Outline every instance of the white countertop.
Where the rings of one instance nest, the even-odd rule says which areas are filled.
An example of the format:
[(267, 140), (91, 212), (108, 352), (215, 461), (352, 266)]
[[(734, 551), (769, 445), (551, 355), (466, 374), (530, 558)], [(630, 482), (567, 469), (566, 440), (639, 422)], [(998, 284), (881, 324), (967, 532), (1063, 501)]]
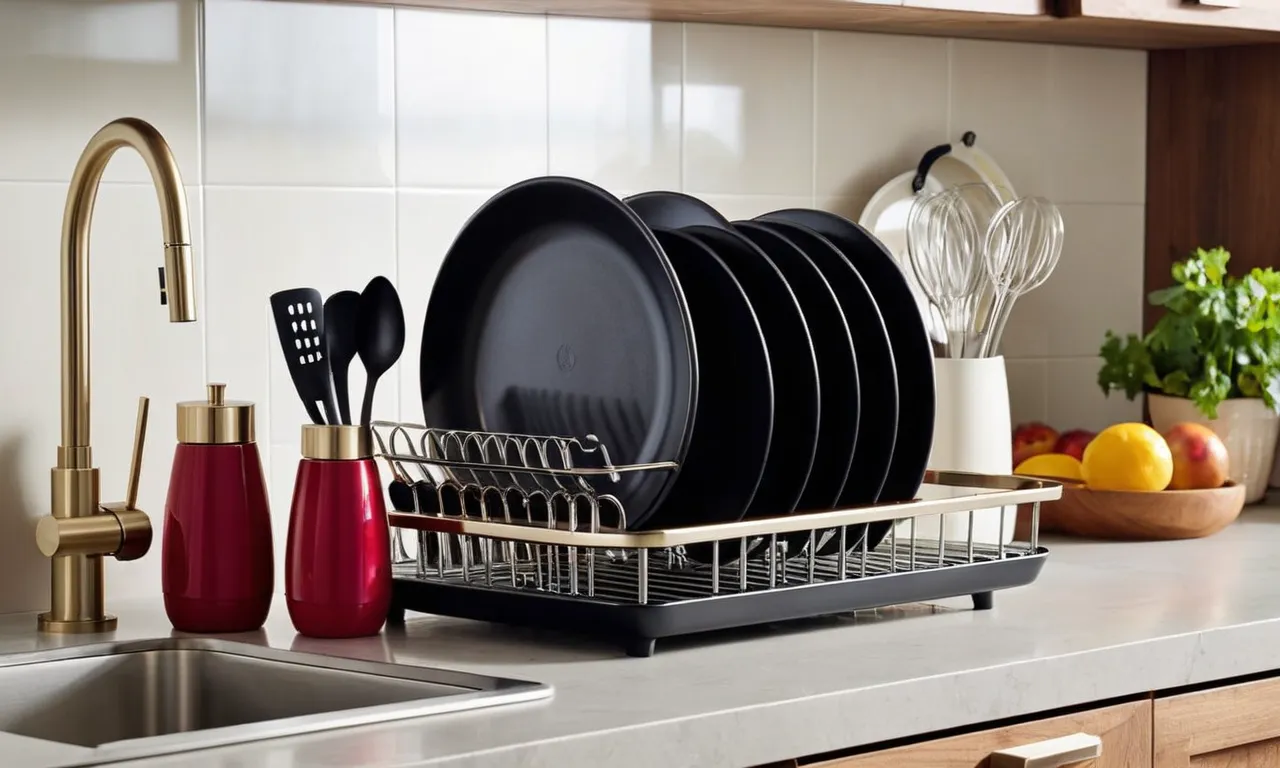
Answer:
[[(1126, 695), (1280, 669), (1280, 506), (1249, 508), (1236, 524), (1208, 540), (1127, 544), (1047, 539), (1050, 557), (1036, 584), (996, 594), (994, 611), (976, 612), (962, 599), (660, 642), (654, 658), (628, 658), (613, 646), (550, 633), (410, 614), (408, 627), (358, 641), (317, 641), (295, 635), (281, 600), (263, 633), (230, 638), (320, 653), (463, 670), (548, 683), (556, 688), (550, 701), (246, 744), (129, 764), (199, 768), (285, 768), (291, 766), (672, 766), (748, 766)], [(77, 637), (72, 642), (168, 637), (171, 631), (158, 600), (151, 604), (111, 604), (121, 621), (115, 634)], [(0, 654), (34, 650), (68, 642), (36, 634), (34, 614), (0, 616)], [(0, 734), (3, 764), (56, 765), (60, 757), (81, 751)]]

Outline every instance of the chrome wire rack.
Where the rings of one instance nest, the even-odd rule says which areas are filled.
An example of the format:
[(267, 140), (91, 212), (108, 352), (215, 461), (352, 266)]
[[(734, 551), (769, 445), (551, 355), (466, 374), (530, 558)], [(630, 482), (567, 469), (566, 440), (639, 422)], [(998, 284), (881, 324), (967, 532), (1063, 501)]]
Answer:
[[(622, 643), (631, 655), (650, 656), (657, 638), (717, 629), (969, 594), (976, 608), (990, 608), (993, 590), (1029, 584), (1038, 574), (1047, 553), (1038, 543), (1039, 503), (1061, 497), (1061, 484), (1024, 477), (929, 471), (915, 500), (711, 525), (639, 531), (626, 529), (626, 512), (616, 497), (604, 491), (628, 472), (675, 471), (676, 463), (613, 464), (606, 447), (593, 436), (575, 438), (456, 431), (389, 422), (372, 424), (376, 454), (392, 471), (395, 594), (391, 621), (401, 621), (408, 610), (511, 623), (590, 631)], [(1031, 525), (1017, 538), (1003, 509), (1026, 504)], [(984, 540), (979, 529), (995, 530), (992, 540)]]

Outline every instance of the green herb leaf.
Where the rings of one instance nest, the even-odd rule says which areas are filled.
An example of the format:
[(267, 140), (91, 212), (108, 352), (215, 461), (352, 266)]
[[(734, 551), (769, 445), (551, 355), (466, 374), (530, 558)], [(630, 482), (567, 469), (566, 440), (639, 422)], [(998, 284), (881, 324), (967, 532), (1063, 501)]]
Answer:
[(1214, 419), (1219, 403), (1230, 397), (1259, 397), (1271, 408), (1280, 413), (1280, 272), (1270, 268), (1255, 268), (1239, 279), (1227, 273), (1230, 254), (1224, 247), (1199, 248), (1187, 259), (1171, 266), (1172, 285), (1148, 293), (1148, 302), (1165, 310), (1145, 338), (1130, 334), (1122, 338), (1108, 330), (1100, 352), (1103, 362), (1097, 381), (1104, 392), (1122, 391), (1132, 400), (1143, 388), (1193, 400), (1200, 411)]

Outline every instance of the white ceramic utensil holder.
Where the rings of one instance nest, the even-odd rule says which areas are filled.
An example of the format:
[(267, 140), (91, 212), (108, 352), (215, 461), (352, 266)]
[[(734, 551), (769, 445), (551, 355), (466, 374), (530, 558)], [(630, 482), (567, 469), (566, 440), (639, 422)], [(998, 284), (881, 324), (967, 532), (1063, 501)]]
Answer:
[[(1012, 470), (1011, 422), (1005, 360), (997, 356), (986, 358), (935, 358), (936, 398), (936, 417), (934, 437), (928, 467), (933, 470), (949, 470), (1008, 475)], [(974, 542), (995, 544), (1003, 537), (1003, 544), (1012, 541), (1016, 518), (1016, 507), (993, 508), (974, 512)], [(950, 541), (966, 541), (968, 537), (969, 513), (945, 515), (943, 537)], [(916, 521), (915, 538), (925, 541), (938, 539), (939, 516), (927, 516)], [(898, 524), (898, 537), (911, 537), (910, 521)], [(1001, 538), (1001, 516), (1005, 521)], [(899, 407), (912, 407), (908, 401)]]

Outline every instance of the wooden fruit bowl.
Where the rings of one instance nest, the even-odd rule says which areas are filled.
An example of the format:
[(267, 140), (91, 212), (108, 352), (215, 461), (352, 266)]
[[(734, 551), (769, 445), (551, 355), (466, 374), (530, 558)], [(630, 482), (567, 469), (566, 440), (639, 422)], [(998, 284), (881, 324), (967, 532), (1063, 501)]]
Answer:
[[(1202, 490), (1143, 492), (1090, 490), (1081, 484), (1067, 481), (1060, 500), (1041, 503), (1041, 532), (1058, 532), (1086, 538), (1139, 541), (1199, 538), (1215, 534), (1237, 519), (1245, 503), (1246, 488), (1232, 481), (1219, 488)], [(1030, 507), (1019, 510), (1019, 528), (1029, 524)]]

